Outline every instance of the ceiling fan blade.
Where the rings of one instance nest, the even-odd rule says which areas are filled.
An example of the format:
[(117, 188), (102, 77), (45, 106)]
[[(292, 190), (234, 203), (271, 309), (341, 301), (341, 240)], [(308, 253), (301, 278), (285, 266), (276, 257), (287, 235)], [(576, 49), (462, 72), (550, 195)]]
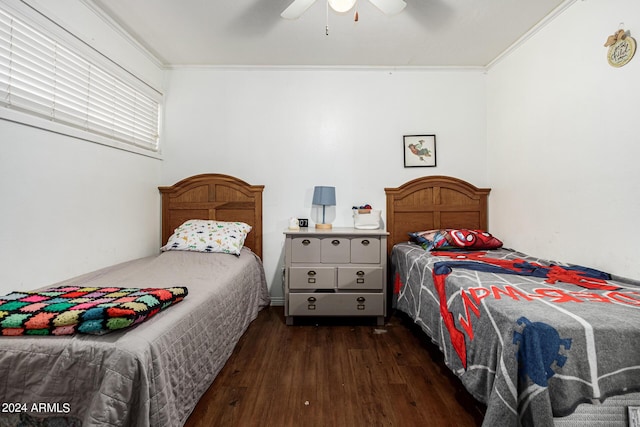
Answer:
[(402, 11), (406, 6), (406, 2), (402, 0), (369, 0), (371, 3), (387, 15), (393, 15), (398, 13)]
[(316, 0), (295, 0), (281, 13), (281, 17), (287, 19), (298, 19)]

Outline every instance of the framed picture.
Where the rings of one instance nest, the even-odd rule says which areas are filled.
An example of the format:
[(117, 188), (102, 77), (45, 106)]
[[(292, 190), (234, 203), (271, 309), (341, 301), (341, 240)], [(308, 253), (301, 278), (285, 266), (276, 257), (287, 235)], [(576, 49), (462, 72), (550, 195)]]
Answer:
[(403, 138), (404, 160), (404, 167), (436, 167), (436, 135), (405, 135)]
[(640, 427), (640, 406), (629, 406), (628, 409), (628, 426), (631, 427)]

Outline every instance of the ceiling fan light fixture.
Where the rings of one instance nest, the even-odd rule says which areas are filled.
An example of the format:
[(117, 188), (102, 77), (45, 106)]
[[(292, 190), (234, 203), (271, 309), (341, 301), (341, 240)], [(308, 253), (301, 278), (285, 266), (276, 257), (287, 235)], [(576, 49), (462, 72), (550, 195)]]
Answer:
[(335, 11), (339, 13), (343, 13), (347, 12), (353, 8), (356, 2), (356, 0), (328, 0), (328, 2), (331, 8)]

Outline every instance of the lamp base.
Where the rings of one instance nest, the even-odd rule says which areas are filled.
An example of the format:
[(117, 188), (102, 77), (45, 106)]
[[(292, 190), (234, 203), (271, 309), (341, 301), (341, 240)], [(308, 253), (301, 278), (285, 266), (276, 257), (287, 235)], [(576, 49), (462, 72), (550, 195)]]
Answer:
[(332, 229), (332, 224), (328, 223), (329, 224), (321, 223), (317, 223), (316, 225), (315, 223), (315, 228), (318, 229)]

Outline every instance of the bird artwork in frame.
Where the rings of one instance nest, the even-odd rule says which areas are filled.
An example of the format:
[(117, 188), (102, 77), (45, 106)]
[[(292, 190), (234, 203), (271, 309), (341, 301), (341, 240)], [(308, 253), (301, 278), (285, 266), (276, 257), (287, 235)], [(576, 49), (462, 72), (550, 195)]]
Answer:
[(436, 135), (406, 135), (403, 137), (404, 159), (404, 167), (436, 167)]

